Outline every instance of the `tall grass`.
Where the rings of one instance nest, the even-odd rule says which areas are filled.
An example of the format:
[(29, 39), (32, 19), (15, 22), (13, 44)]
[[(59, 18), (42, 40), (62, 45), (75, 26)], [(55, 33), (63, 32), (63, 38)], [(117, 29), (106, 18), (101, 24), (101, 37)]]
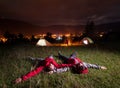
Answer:
[[(0, 46), (0, 88), (119, 88), (120, 86), (120, 69), (119, 71), (120, 63), (120, 52), (116, 50), (112, 50), (108, 48), (99, 48), (99, 46), (90, 46), (66, 47), (38, 47), (31, 45), (18, 45), (14, 46), (10, 45), (12, 46)], [(68, 72), (58, 74), (54, 74), (50, 75), (49, 74), (41, 73), (37, 75), (22, 83), (18, 84), (14, 84), (13, 81), (18, 77), (25, 74), (34, 68), (32, 64), (27, 58), (27, 56), (38, 57), (42, 57), (44, 58), (50, 54), (57, 55), (58, 51), (61, 51), (63, 54), (68, 56), (69, 55), (73, 52), (77, 51), (79, 59), (80, 58), (86, 62), (97, 64), (106, 66), (108, 68), (107, 70), (103, 70), (89, 69), (89, 73), (87, 75), (75, 74)], [(59, 61), (55, 56), (55, 60), (59, 63), (60, 63), (60, 59)]]

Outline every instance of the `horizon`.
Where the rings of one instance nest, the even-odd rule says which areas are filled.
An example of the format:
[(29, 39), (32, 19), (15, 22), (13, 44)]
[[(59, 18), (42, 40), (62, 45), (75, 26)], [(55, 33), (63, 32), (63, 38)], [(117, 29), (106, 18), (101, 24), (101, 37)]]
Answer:
[[(85, 30), (85, 26), (87, 25), (49, 25), (45, 26), (33, 25), (26, 22), (17, 20), (5, 19), (1, 19), (0, 22), (0, 34), (2, 34), (7, 31), (11, 32), (12, 33), (16, 33), (14, 34), (19, 33), (20, 33), (28, 35), (33, 35), (44, 34), (48, 32), (50, 32), (54, 34), (60, 34), (63, 33), (61, 34), (71, 33), (75, 33), (73, 34), (83, 32)], [(97, 25), (96, 24), (94, 21), (94, 26), (96, 27), (95, 30), (96, 32), (96, 30), (99, 31), (106, 31), (111, 29), (107, 27), (109, 26), (108, 24), (110, 23)], [(112, 23), (115, 25), (113, 25), (115, 28), (116, 25), (115, 23), (117, 23), (117, 27), (118, 26), (119, 26), (117, 30), (117, 32), (120, 27), (119, 24), (120, 24), (120, 20), (119, 22), (114, 22)], [(97, 26), (101, 26), (102, 25), (107, 25), (107, 26), (99, 28)], [(111, 28), (112, 29), (116, 31), (116, 29), (114, 28)]]

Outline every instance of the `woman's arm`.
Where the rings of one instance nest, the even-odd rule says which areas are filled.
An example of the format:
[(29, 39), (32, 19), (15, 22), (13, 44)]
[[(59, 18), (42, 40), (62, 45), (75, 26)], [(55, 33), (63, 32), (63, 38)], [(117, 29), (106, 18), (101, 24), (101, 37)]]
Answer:
[(41, 72), (44, 68), (44, 66), (41, 66), (37, 68), (36, 69), (29, 72), (21, 77), (17, 78), (15, 81), (16, 84), (26, 80), (36, 75)]

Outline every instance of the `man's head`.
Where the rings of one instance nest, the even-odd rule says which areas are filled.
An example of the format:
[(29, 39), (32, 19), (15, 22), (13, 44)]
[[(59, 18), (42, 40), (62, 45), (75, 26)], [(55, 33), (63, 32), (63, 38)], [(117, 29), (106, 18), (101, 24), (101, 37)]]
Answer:
[(88, 68), (87, 68), (82, 64), (84, 63), (79, 63), (73, 66), (73, 71), (76, 73), (80, 74), (84, 74), (88, 73)]

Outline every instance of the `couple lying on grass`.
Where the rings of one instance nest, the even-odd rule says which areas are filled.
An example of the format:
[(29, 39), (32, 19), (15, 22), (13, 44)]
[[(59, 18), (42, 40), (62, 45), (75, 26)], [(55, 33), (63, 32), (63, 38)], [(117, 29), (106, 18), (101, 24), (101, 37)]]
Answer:
[(65, 72), (70, 70), (75, 73), (80, 74), (87, 74), (88, 72), (88, 68), (103, 69), (103, 70), (108, 69), (104, 66), (101, 66), (94, 64), (87, 63), (82, 61), (81, 59), (77, 57), (76, 53), (71, 54), (69, 57), (67, 57), (63, 55), (59, 52), (58, 54), (58, 58), (64, 61), (66, 63), (62, 64), (58, 64), (54, 59), (52, 55), (45, 58), (46, 59), (36, 58), (31, 58), (33, 57), (29, 58), (34, 61), (38, 60), (40, 62), (39, 65), (40, 66), (35, 67), (37, 68), (29, 72), (21, 77), (17, 78), (15, 81), (15, 83), (19, 83), (28, 79), (36, 75), (42, 71), (44, 71), (50, 74), (57, 73)]

